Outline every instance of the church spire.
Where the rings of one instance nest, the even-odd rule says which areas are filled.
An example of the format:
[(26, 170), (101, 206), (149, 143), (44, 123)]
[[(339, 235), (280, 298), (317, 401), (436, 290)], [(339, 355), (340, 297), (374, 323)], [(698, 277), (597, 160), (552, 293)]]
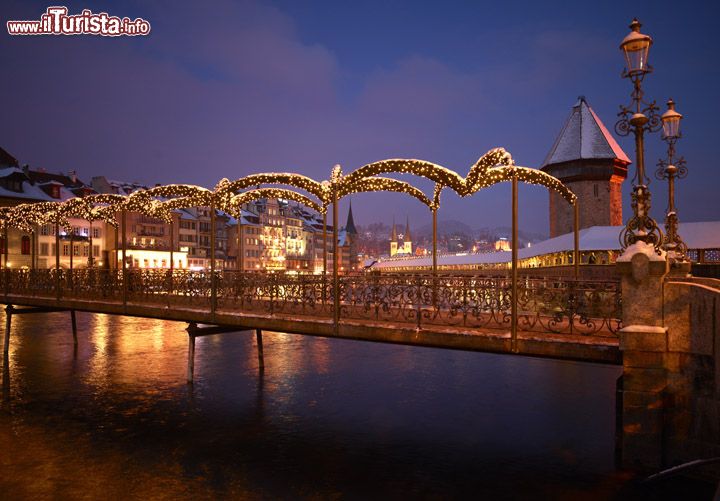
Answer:
[(403, 240), (406, 242), (411, 242), (412, 240), (410, 230), (409, 222), (409, 218), (410, 217), (406, 216), (406, 227), (405, 232), (403, 235)]
[(347, 233), (353, 235), (357, 235), (357, 231), (354, 222), (352, 210), (352, 204), (350, 200), (350, 202), (349, 211), (345, 228)]
[(393, 219), (393, 223), (391, 233), (390, 241), (393, 242), (397, 242), (398, 240), (397, 232), (394, 217)]

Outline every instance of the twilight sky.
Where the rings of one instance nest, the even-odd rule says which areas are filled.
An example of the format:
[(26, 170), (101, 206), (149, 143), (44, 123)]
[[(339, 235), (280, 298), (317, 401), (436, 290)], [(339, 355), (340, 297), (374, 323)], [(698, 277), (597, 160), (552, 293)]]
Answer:
[[(677, 186), (680, 221), (720, 219), (717, 121), (720, 117), (719, 39), (715, 31), (720, 8), (713, 2), (644, 2), (460, 1), (452, 2), (390, 1), (182, 1), (42, 2), (3, 0), (0, 10), (1, 109), (0, 145), (24, 163), (54, 171), (75, 170), (87, 182), (94, 174), (150, 184), (184, 182), (212, 187), (221, 177), (235, 178), (261, 171), (293, 171), (325, 180), (336, 162), (348, 172), (368, 162), (395, 157), (422, 158), (466, 174), (470, 165), (491, 147), (504, 146), (520, 165), (539, 167), (579, 95), (583, 94), (611, 131), (619, 105), (629, 103), (630, 82), (619, 77), (623, 64), (618, 46), (633, 15), (643, 22), (643, 31), (654, 38), (650, 61), (656, 71), (645, 80), (646, 95), (662, 104), (671, 96), (686, 119), (678, 151), (687, 159), (690, 175)], [(6, 19), (38, 19), (47, 6), (65, 4), (74, 15), (83, 9), (148, 20), (153, 27), (150, 37), (10, 37), (5, 30)], [(445, 191), (439, 219), (458, 219), (474, 227), (509, 225), (509, 189), (506, 184), (462, 200)], [(415, 228), (430, 221), (426, 208), (412, 198), (395, 194), (365, 194), (352, 197), (357, 224), (410, 217)], [(521, 229), (547, 233), (547, 194), (539, 187), (521, 187)], [(652, 174), (665, 147), (657, 133), (647, 139), (647, 169)], [(662, 220), (666, 194), (665, 183), (652, 181), (654, 216)], [(622, 147), (634, 159), (632, 137), (618, 139)], [(629, 213), (630, 182), (625, 182), (625, 219)]]

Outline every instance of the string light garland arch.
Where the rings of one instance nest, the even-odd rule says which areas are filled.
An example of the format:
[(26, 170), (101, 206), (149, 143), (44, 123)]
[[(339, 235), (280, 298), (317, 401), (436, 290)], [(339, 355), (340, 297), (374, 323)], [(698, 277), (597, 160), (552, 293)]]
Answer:
[(316, 202), (301, 194), (288, 189), (276, 188), (261, 188), (250, 190), (239, 194), (233, 195), (227, 203), (225, 209), (231, 209), (237, 212), (242, 204), (261, 199), (282, 199), (295, 201), (308, 207), (321, 214), (326, 213), (327, 207)]
[(344, 183), (341, 181), (337, 190), (338, 200), (353, 193), (372, 192), (377, 192), (384, 191), (388, 192), (405, 193), (415, 198), (431, 209), (434, 203), (419, 189), (406, 182), (390, 178), (380, 177), (368, 177), (357, 180), (352, 183)]
[[(172, 222), (172, 210), (193, 207), (209, 207), (232, 214), (245, 202), (262, 198), (278, 198), (296, 201), (322, 214), (326, 214), (328, 206), (353, 193), (386, 191), (408, 194), (427, 206), (435, 214), (440, 205), (440, 194), (445, 187), (451, 188), (461, 197), (470, 196), (482, 189), (504, 181), (516, 180), (524, 183), (541, 185), (561, 195), (569, 204), (577, 205), (577, 196), (556, 178), (540, 170), (516, 166), (509, 152), (501, 148), (494, 148), (482, 156), (472, 165), (465, 178), (453, 171), (435, 163), (414, 159), (388, 159), (365, 165), (344, 176), (339, 165), (332, 169), (329, 181), (318, 182), (306, 176), (292, 173), (258, 173), (232, 181), (222, 178), (212, 190), (199, 186), (183, 184), (164, 185), (134, 192), (128, 195), (100, 194), (73, 198), (63, 202), (48, 201), (21, 205), (0, 210), (0, 220), (4, 225), (32, 233), (35, 225), (50, 223), (63, 226), (70, 232), (68, 216), (93, 221), (100, 220), (117, 227), (116, 213), (122, 210), (136, 212), (168, 222)], [(384, 173), (395, 173), (416, 175), (435, 182), (431, 200), (422, 190), (405, 181), (379, 176)], [(306, 192), (317, 200), (289, 188), (261, 187), (269, 184), (289, 186)], [(258, 186), (248, 191), (237, 192)]]
[(355, 182), (360, 182), (364, 179), (371, 178), (380, 174), (394, 173), (405, 174), (410, 174), (434, 181), (437, 184), (450, 187), (459, 193), (462, 193), (464, 180), (460, 175), (453, 171), (437, 164), (423, 160), (411, 159), (387, 159), (367, 164), (361, 167), (340, 179), (337, 183), (341, 190), (343, 185), (348, 185), (352, 186)]
[(247, 176), (234, 181), (220, 182), (216, 191), (220, 198), (229, 194), (233, 195), (237, 192), (252, 187), (258, 187), (269, 184), (290, 186), (304, 191), (316, 197), (320, 202), (320, 204), (325, 206), (330, 203), (330, 194), (327, 185), (321, 183), (303, 175), (292, 173), (261, 173)]
[(558, 179), (542, 171), (532, 168), (517, 166), (510, 166), (508, 167), (497, 167), (487, 170), (484, 176), (476, 181), (474, 185), (467, 191), (466, 196), (474, 194), (480, 190), (494, 185), (501, 182), (512, 181), (513, 177), (517, 176), (518, 181), (528, 184), (539, 185), (557, 193), (570, 204), (573, 205), (577, 202), (577, 196)]

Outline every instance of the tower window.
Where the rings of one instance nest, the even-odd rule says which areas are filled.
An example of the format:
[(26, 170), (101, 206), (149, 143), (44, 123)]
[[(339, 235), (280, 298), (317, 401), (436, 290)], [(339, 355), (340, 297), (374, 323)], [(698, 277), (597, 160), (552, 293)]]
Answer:
[(594, 196), (597, 197), (599, 196), (599, 190), (597, 182), (593, 187), (594, 192)]

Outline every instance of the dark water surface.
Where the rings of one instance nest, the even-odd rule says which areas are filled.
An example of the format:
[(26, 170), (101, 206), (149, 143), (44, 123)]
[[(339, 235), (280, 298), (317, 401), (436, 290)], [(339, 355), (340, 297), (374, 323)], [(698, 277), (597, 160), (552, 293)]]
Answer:
[(9, 367), (10, 385), (5, 374), (0, 412), (0, 497), (4, 499), (42, 499), (319, 498), (366, 499), (371, 498), (608, 499), (626, 491), (629, 477), (614, 471), (615, 383), (621, 371), (617, 367), (265, 333), (265, 373), (259, 374), (254, 334), (243, 332), (197, 338), (195, 383), (191, 388), (185, 382), (187, 337), (182, 323), (78, 313), (79, 346), (75, 355), (67, 313), (14, 316)]

